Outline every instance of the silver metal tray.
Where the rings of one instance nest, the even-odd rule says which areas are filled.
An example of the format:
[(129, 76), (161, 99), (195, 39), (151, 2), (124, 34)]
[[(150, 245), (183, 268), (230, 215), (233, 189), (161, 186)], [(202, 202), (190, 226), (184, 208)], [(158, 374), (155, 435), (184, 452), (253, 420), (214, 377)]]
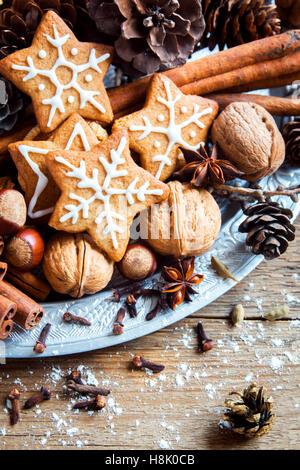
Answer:
[[(263, 260), (263, 256), (254, 256), (244, 245), (245, 235), (238, 232), (238, 227), (244, 217), (238, 205), (222, 200), (220, 206), (222, 214), (222, 227), (218, 238), (211, 250), (196, 259), (195, 271), (204, 275), (204, 280), (198, 287), (199, 295), (195, 295), (192, 303), (183, 303), (176, 311), (168, 310), (161, 313), (151, 321), (146, 321), (145, 317), (152, 307), (152, 299), (138, 299), (137, 309), (139, 313), (137, 318), (126, 318), (124, 331), (122, 335), (117, 336), (112, 333), (113, 325), (120, 304), (113, 301), (111, 289), (106, 290), (94, 295), (77, 300), (70, 300), (63, 302), (44, 303), (45, 315), (39, 326), (29, 332), (16, 325), (9, 338), (4, 342), (0, 342), (0, 365), (2, 357), (15, 358), (44, 357), (78, 353), (102, 348), (126, 342), (153, 332), (165, 327), (199, 310), (215, 300), (234, 285), (234, 281), (221, 279), (210, 267), (211, 256), (215, 255), (229, 266), (230, 270), (239, 281), (246, 276)], [(279, 184), (288, 185), (300, 184), (300, 170), (280, 169), (275, 174), (263, 179), (260, 183), (263, 188), (276, 188)], [(41, 356), (34, 353), (33, 348), (41, 330), (48, 321), (52, 324), (51, 332), (48, 338), (46, 351)], [(62, 315), (67, 311), (86, 317), (92, 323), (91, 327), (80, 326), (65, 324), (62, 320)], [(300, 202), (296, 204), (292, 202), (290, 198), (282, 197), (273, 200), (279, 200), (284, 206), (292, 209), (295, 219), (300, 211)], [(106, 86), (112, 84), (111, 68), (106, 78)], [(207, 54), (207, 49), (194, 54), (194, 59)], [(158, 278), (157, 274), (153, 279), (147, 280), (144, 286), (149, 286)], [(272, 90), (272, 94), (282, 95), (283, 90)]]
[[(83, 352), (106, 347), (129, 341), (148, 334), (165, 327), (189, 315), (206, 306), (232, 287), (236, 283), (231, 280), (224, 280), (217, 276), (210, 266), (211, 255), (215, 255), (228, 265), (231, 271), (239, 281), (246, 276), (263, 260), (263, 256), (255, 256), (246, 248), (244, 243), (245, 235), (238, 232), (238, 226), (244, 217), (242, 212), (237, 205), (224, 201), (221, 207), (223, 224), (218, 239), (210, 251), (196, 259), (196, 272), (204, 274), (204, 280), (198, 287), (199, 294), (194, 296), (193, 302), (182, 304), (176, 311), (168, 310), (161, 313), (151, 321), (146, 321), (145, 317), (154, 301), (150, 299), (138, 299), (138, 310), (139, 314), (137, 318), (126, 318), (124, 333), (118, 337), (112, 333), (113, 325), (120, 304), (113, 301), (111, 290), (106, 290), (94, 295), (77, 300), (62, 302), (44, 303), (45, 315), (40, 325), (30, 332), (26, 332), (17, 325), (5, 343), (5, 350), (0, 353), (8, 358), (22, 358), (37, 357), (33, 351), (33, 347), (45, 323), (50, 322), (52, 326), (45, 353), (38, 357), (55, 356)], [(275, 189), (279, 184), (288, 185), (300, 184), (300, 169), (281, 169), (272, 175), (261, 181), (262, 188)], [(77, 315), (84, 316), (92, 322), (92, 327), (71, 325), (63, 323), (62, 316), (67, 310)], [(294, 204), (288, 197), (276, 198), (286, 207), (292, 208), (295, 219), (300, 211), (300, 202)], [(144, 285), (148, 286), (155, 282), (156, 276), (148, 281)]]

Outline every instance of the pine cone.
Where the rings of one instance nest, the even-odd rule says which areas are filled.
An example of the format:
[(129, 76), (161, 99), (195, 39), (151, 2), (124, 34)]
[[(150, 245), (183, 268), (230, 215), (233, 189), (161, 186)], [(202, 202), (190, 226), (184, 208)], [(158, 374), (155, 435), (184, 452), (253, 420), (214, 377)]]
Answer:
[(49, 10), (52, 10), (59, 14), (79, 39), (87, 41), (93, 39), (93, 35), (95, 28), (87, 12), (86, 5), (88, 0), (14, 0), (10, 1), (6, 1), (2, 7), (0, 13), (0, 59), (20, 49), (30, 46), (36, 30), (44, 13)]
[(295, 228), (290, 222), (292, 215), (292, 211), (282, 207), (277, 202), (258, 202), (248, 207), (244, 212), (248, 217), (239, 227), (239, 232), (247, 232), (246, 244), (252, 247), (252, 252), (257, 255), (262, 254), (267, 259), (272, 259), (278, 257), (285, 252), (288, 246), (288, 242), (294, 240), (295, 236)]
[(200, 40), (205, 26), (201, 5), (201, 0), (148, 0), (130, 0), (123, 2), (116, 0), (89, 0), (88, 9), (90, 16), (95, 22), (100, 34), (99, 41), (114, 44), (117, 55), (115, 63), (120, 64), (124, 72), (133, 77), (144, 74), (151, 74), (158, 71), (164, 70), (184, 64), (193, 51), (196, 43)]
[(284, 127), (282, 132), (286, 145), (286, 160), (293, 165), (300, 166), (300, 117), (286, 123)]
[(224, 421), (230, 424), (231, 430), (246, 437), (257, 437), (268, 433), (272, 427), (276, 416), (272, 412), (273, 406), (272, 397), (266, 397), (266, 390), (262, 387), (258, 388), (255, 384), (251, 384), (249, 387), (240, 392), (233, 392), (229, 395), (234, 395), (234, 398), (228, 398), (224, 401), (228, 409), (223, 417)]
[(284, 22), (287, 27), (291, 26), (294, 27), (300, 27), (300, 0), (276, 0), (277, 9), (279, 13), (280, 17)]
[(232, 47), (277, 34), (281, 30), (279, 17), (275, 6), (269, 5), (265, 5), (265, 0), (203, 0), (202, 3), (203, 12), (206, 23), (206, 28), (201, 41), (201, 47), (208, 47), (211, 51), (218, 45), (220, 50), (223, 50), (225, 46)]
[(25, 95), (20, 92), (11, 82), (4, 77), (0, 76), (0, 134), (1, 136), (4, 132), (11, 131), (14, 127), (21, 119), (24, 115), (24, 111), (25, 107), (29, 104), (29, 98)]

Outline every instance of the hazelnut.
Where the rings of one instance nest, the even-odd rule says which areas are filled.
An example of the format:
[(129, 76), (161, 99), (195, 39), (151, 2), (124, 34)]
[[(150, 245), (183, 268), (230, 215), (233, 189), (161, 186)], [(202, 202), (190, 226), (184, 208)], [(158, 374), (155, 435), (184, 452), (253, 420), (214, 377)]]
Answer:
[(40, 234), (35, 229), (27, 228), (18, 232), (8, 240), (5, 246), (4, 255), (7, 263), (13, 266), (22, 272), (27, 272), (39, 265), (43, 257), (44, 251), (44, 241)]
[(84, 233), (74, 234), (59, 232), (50, 238), (46, 246), (43, 263), (43, 271), (48, 281), (54, 290), (62, 294), (67, 294), (73, 297), (77, 298), (81, 297), (85, 294), (93, 294), (104, 289), (110, 280), (113, 274), (114, 263), (95, 245), (90, 236)]
[(170, 191), (169, 198), (158, 204), (153, 206), (148, 209), (148, 236), (147, 240), (149, 244), (154, 250), (163, 255), (171, 255), (177, 258), (185, 257), (191, 255), (199, 255), (209, 250), (218, 236), (221, 224), (221, 216), (219, 208), (216, 202), (210, 193), (203, 189), (199, 189), (187, 184), (183, 184), (178, 181), (173, 181), (168, 184)]
[(241, 171), (245, 173), (244, 179), (251, 181), (255, 181), (276, 171), (283, 162), (285, 155), (285, 145), (282, 137), (272, 116), (261, 106), (254, 103), (244, 102), (234, 102), (225, 108), (215, 121), (212, 128), (212, 137), (213, 141), (218, 143), (224, 158), (230, 161)]
[(118, 269), (123, 276), (131, 280), (139, 281), (143, 280), (152, 275), (156, 271), (157, 265), (156, 259), (154, 253), (150, 249), (143, 245), (135, 243), (128, 246), (124, 256), (121, 261), (117, 265)]
[(9, 235), (15, 233), (22, 228), (26, 221), (27, 213), (27, 209), (24, 197), (20, 192), (13, 189), (4, 189), (0, 191), (0, 235)]

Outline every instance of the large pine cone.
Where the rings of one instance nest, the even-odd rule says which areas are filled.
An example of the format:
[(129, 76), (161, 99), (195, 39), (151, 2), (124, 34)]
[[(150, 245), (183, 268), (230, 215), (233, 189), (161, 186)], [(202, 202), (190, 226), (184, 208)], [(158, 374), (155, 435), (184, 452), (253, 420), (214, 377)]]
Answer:
[(252, 247), (252, 252), (257, 255), (262, 254), (267, 259), (272, 259), (277, 257), (286, 251), (289, 242), (295, 239), (295, 228), (290, 222), (292, 215), (291, 210), (281, 207), (277, 202), (261, 202), (249, 206), (244, 212), (248, 217), (239, 227), (239, 232), (247, 232), (246, 244)]
[(24, 110), (29, 102), (29, 98), (25, 95), (20, 92), (13, 84), (4, 77), (0, 76), (0, 135), (6, 132), (11, 131), (24, 115)]
[(225, 403), (227, 410), (222, 419), (229, 424), (231, 430), (246, 437), (257, 437), (266, 434), (272, 427), (276, 416), (272, 413), (273, 407), (272, 397), (267, 397), (264, 387), (257, 388), (256, 384), (251, 384), (249, 387), (240, 392), (231, 392), (232, 397), (226, 399)]
[(206, 24), (206, 28), (201, 41), (201, 47), (207, 47), (212, 50), (218, 45), (220, 50), (223, 50), (225, 46), (232, 47), (259, 39), (274, 35), (280, 32), (280, 20), (275, 6), (269, 5), (265, 5), (265, 0), (202, 0), (203, 13), (205, 17)]
[(158, 71), (164, 70), (184, 64), (193, 51), (196, 44), (200, 39), (203, 33), (205, 25), (201, 5), (201, 0), (142, 0), (130, 0), (123, 2), (116, 0), (112, 1), (90, 0), (88, 4), (88, 11), (95, 22), (100, 34), (99, 41), (114, 44), (117, 55), (116, 62), (121, 64), (125, 73), (132, 76), (137, 76), (143, 74), (151, 74)]
[(292, 164), (300, 167), (300, 117), (298, 117), (293, 120), (286, 123), (283, 129), (283, 135), (286, 145), (286, 160)]
[(93, 38), (93, 34), (95, 30), (93, 23), (89, 17), (86, 8), (87, 0), (7, 0), (1, 8), (0, 15), (0, 59), (20, 49), (30, 46), (36, 30), (44, 13), (49, 10), (52, 10), (59, 14), (67, 24), (74, 32), (78, 39), (87, 41)]
[(300, 27), (300, 0), (276, 0), (276, 3), (277, 7), (280, 17), (286, 24), (288, 26), (290, 25), (294, 27)]

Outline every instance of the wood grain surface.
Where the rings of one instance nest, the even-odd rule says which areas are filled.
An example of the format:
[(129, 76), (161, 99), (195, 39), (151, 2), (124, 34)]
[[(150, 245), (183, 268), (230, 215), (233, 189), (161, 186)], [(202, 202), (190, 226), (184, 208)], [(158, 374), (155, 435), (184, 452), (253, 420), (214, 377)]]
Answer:
[[(300, 449), (299, 415), (300, 409), (299, 374), (299, 356), (300, 323), (299, 319), (300, 293), (299, 281), (300, 245), (299, 238), (290, 245), (289, 251), (279, 259), (263, 263), (249, 276), (212, 304), (176, 324), (150, 335), (120, 346), (78, 355), (44, 360), (12, 360), (1, 366), (0, 381), (0, 449), (173, 449)], [(241, 389), (253, 382), (265, 385), (274, 399), (277, 418), (273, 428), (269, 434), (257, 439), (246, 440), (221, 429), (218, 424), (222, 416), (224, 398), (234, 389)], [(90, 382), (96, 378), (100, 384), (111, 389), (107, 408), (100, 413), (89, 414), (85, 411), (73, 412), (72, 405), (79, 399), (64, 390), (64, 377), (68, 371), (78, 367), (82, 369), (84, 377)], [(21, 411), (21, 420), (15, 427), (9, 426), (9, 418), (5, 405), (5, 395), (15, 385), (22, 391), (22, 403), (45, 383), (51, 387), (53, 395), (50, 401), (42, 403), (39, 408)], [(150, 360), (163, 363), (166, 367), (162, 374), (152, 375), (132, 369), (131, 359), (134, 354), (141, 354)], [(198, 353), (195, 326), (200, 319), (203, 323), (208, 335), (215, 343), (215, 349), (203, 354)], [(271, 306), (289, 302), (290, 312), (288, 318), (273, 323), (261, 319), (263, 313)], [(228, 320), (231, 309), (237, 303), (243, 303), (246, 313), (246, 319), (240, 327), (233, 328)]]

